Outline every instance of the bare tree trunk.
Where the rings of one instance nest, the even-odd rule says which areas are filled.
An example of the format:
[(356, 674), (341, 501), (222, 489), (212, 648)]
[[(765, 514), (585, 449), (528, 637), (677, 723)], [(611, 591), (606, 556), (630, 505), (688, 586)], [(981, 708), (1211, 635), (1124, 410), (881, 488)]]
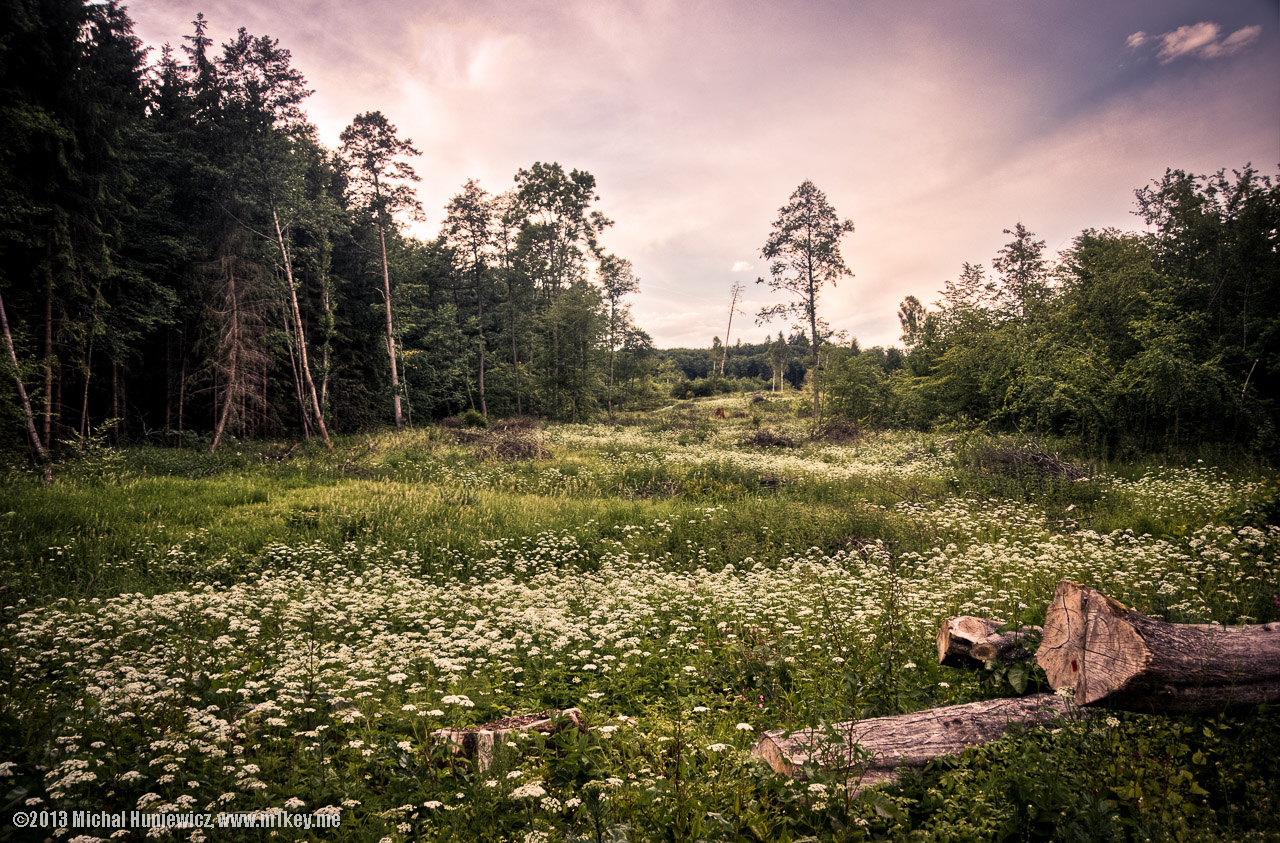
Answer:
[(321, 406), (323, 410), (328, 407), (328, 383), (330, 372), (330, 357), (333, 317), (333, 312), (329, 294), (329, 281), (326, 258), (322, 271), (321, 286), (322, 305), (325, 311), (325, 321), (324, 342), (322, 348), (322, 364), (320, 398)]
[(732, 293), (728, 320), (720, 369), (720, 376), (724, 377), (727, 358), (727, 354), (732, 323), (733, 318), (739, 298), (743, 290), (741, 285), (735, 281), (731, 291)]
[(327, 447), (333, 448), (328, 434), (319, 397), (311, 373), (308, 358), (306, 338), (298, 304), (296, 288), (291, 261), (282, 231), (273, 197), (271, 197), (271, 207), (276, 234), (284, 265), (289, 288), (291, 309), (298, 346), (302, 372), (310, 395), (314, 417), (323, 441)]
[(119, 432), (121, 425), (118, 420), (122, 418), (121, 403), (121, 392), (118, 363), (112, 359), (111, 368), (112, 412), (112, 418), (117, 421), (112, 426), (113, 441), (119, 445)]
[(285, 334), (288, 346), (291, 365), (291, 371), (295, 386), (295, 395), (300, 413), (300, 421), (305, 439), (309, 440), (311, 436), (311, 423), (302, 381), (298, 357), (295, 349), (296, 341), (294, 336), (291, 316), (285, 318)]
[(165, 343), (166, 365), (165, 370), (166, 376), (165, 387), (165, 423), (164, 428), (167, 436), (168, 431), (172, 430), (173, 398), (172, 329), (166, 328), (165, 333)]
[(44, 445), (47, 450), (52, 450), (53, 381), (54, 380), (53, 367), (54, 358), (53, 343), (53, 278), (51, 270), (47, 275), (45, 310), (44, 339), (44, 390), (43, 429)]
[(616, 335), (617, 313), (616, 299), (611, 296), (610, 301), (609, 328), (609, 375), (607, 397), (607, 411), (610, 419), (614, 418), (613, 401), (615, 366), (617, 339)]
[(517, 335), (517, 309), (516, 305), (513, 280), (508, 275), (508, 294), (511, 307), (511, 326), (512, 356), (517, 408), (517, 415), (522, 415), (522, 400)]
[(752, 750), (752, 755), (764, 760), (776, 773), (793, 777), (801, 776), (805, 764), (849, 773), (850, 783), (862, 788), (895, 780), (899, 767), (922, 767), (938, 756), (958, 754), (965, 749), (1001, 738), (1011, 724), (1044, 726), (1056, 720), (1079, 716), (1080, 710), (1053, 694), (1039, 694), (1015, 699), (997, 699), (938, 708), (914, 713), (833, 724), (830, 729), (777, 730), (765, 732)]
[(403, 430), (399, 376), (395, 349), (389, 269), (385, 236), (385, 222), (382, 217), (379, 185), (375, 175), (375, 199), (377, 203), (378, 223), (384, 285), (385, 312), (387, 339), (387, 349), (389, 354), (392, 383), (393, 411), (396, 430)]
[(484, 330), (484, 305), (482, 269), (478, 254), (473, 251), (473, 262), (476, 267), (476, 288), (478, 309), (479, 343), (479, 366), (478, 387), (481, 414), (487, 419), (487, 409), (485, 385), (485, 360), (486, 346)]
[(91, 332), (87, 349), (84, 370), (84, 384), (83, 388), (80, 427), (80, 433), (81, 437), (87, 437), (91, 429), (88, 419), (88, 414), (94, 338)]
[(816, 287), (811, 266), (809, 271), (808, 302), (808, 313), (810, 325), (812, 342), (812, 370), (813, 374), (811, 383), (813, 392), (813, 432), (817, 434), (820, 424), (820, 394), (819, 390), (820, 378), (819, 341), (816, 322)]
[[(185, 342), (182, 347), (182, 357), (180, 365), (179, 381), (178, 412), (178, 429), (181, 443), (181, 436), (184, 432), (185, 399), (187, 379), (186, 365)], [(185, 329), (182, 336), (185, 341)]]
[(238, 391), (238, 357), (240, 346), (239, 303), (234, 270), (231, 265), (231, 259), (225, 256), (223, 260), (228, 282), (228, 298), (230, 306), (230, 324), (227, 334), (229, 342), (229, 358), (227, 367), (224, 399), (216, 423), (213, 437), (209, 451), (214, 453), (219, 445)]
[(50, 458), (42, 443), (36, 427), (33, 411), (23, 382), (2, 296), (0, 294), (0, 327), (2, 327), (9, 358), (13, 369), (15, 382), (22, 407), (28, 433), (40, 467), (43, 479), (46, 485), (52, 485), (53, 478)]

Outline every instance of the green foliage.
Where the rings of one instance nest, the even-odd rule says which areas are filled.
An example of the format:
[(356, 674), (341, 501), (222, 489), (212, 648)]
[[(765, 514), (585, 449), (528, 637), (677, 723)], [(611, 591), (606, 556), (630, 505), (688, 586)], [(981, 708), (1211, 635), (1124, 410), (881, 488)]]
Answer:
[[(840, 242), (844, 235), (854, 231), (851, 220), (841, 220), (823, 193), (808, 179), (799, 185), (779, 212), (771, 233), (761, 251), (761, 256), (769, 263), (770, 277), (767, 282), (771, 290), (787, 294), (790, 300), (764, 308), (759, 312), (758, 321), (767, 321), (781, 317), (790, 317), (809, 329), (809, 338), (812, 357), (812, 423), (815, 431), (820, 421), (819, 356), (820, 337), (828, 332), (826, 324), (818, 315), (818, 298), (822, 289), (852, 274), (845, 263), (840, 250)], [(762, 277), (757, 283), (767, 283)]]
[(488, 425), (488, 420), (476, 410), (469, 408), (460, 415), (459, 418), (463, 426), (473, 428), (486, 428)]
[(1280, 192), (1269, 178), (1249, 168), (1233, 176), (1196, 177), (1172, 170), (1161, 182), (1137, 192), (1141, 211), (1156, 231), (1151, 235), (1089, 230), (1077, 237), (1051, 274), (1042, 255), (1043, 247), (1021, 224), (993, 262), (1000, 276), (989, 282), (981, 267), (966, 263), (958, 281), (948, 283), (939, 310), (924, 313), (904, 302), (904, 329), (911, 336), (907, 365), (916, 379), (896, 382), (894, 391), (905, 410), (898, 418), (916, 424), (968, 417), (1002, 427), (1078, 436), (1100, 455), (1116, 449), (1176, 448), (1207, 441), (1264, 453), (1274, 438), (1274, 383), (1257, 380), (1278, 357), (1279, 299), (1268, 294), (1280, 277), (1275, 250), (1265, 251), (1280, 213)]
[(824, 386), (827, 396), (827, 408), (830, 415), (855, 419), (875, 426), (884, 425), (894, 420), (896, 416), (888, 375), (871, 352), (858, 353), (844, 348), (833, 348), (827, 354), (825, 365), (827, 372)]

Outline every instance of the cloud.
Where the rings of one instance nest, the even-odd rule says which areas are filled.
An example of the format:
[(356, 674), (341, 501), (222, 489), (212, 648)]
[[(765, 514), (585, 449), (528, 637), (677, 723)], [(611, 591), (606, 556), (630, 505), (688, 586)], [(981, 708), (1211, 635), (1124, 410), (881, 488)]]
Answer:
[(1204, 58), (1215, 58), (1219, 56), (1231, 55), (1248, 47), (1256, 41), (1261, 33), (1261, 26), (1255, 25), (1239, 29), (1221, 42), (1209, 45), (1202, 53)]
[[(1254, 43), (1261, 33), (1261, 27), (1256, 25), (1241, 28), (1224, 39), (1221, 36), (1221, 27), (1214, 22), (1203, 21), (1195, 24), (1183, 26), (1158, 36), (1160, 46), (1157, 55), (1162, 64), (1167, 64), (1181, 58), (1189, 56), (1206, 60), (1228, 56), (1239, 52)], [(1139, 46), (1147, 41), (1145, 33), (1138, 32), (1125, 41), (1130, 48)]]
[(1148, 41), (1148, 34), (1142, 31), (1138, 31), (1129, 36), (1126, 40), (1126, 46), (1132, 49), (1136, 49), (1144, 44)]
[(754, 268), (752, 264), (746, 261), (739, 260), (734, 262), (731, 271), (735, 273), (740, 273), (751, 272)]

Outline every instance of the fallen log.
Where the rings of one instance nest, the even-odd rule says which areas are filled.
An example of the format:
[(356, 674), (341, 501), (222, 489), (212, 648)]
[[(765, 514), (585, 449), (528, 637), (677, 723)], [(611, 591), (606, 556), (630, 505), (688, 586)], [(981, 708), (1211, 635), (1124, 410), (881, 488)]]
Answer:
[(1003, 623), (997, 620), (968, 616), (949, 617), (940, 625), (937, 637), (938, 662), (946, 666), (975, 669), (982, 667), (984, 661), (994, 660), (1007, 664), (1031, 661), (1035, 654), (1026, 646), (1029, 636), (1041, 634), (1041, 627), (1027, 626), (1003, 634), (998, 631)]
[(1065, 580), (1060, 582), (1047, 612), (1042, 641), (1036, 657), (1053, 689), (1070, 688), (1078, 705), (1099, 704), (1107, 707), (1144, 712), (1194, 713), (1280, 702), (1280, 623), (1234, 626), (1207, 624), (1173, 624), (1144, 615), (1093, 589)]
[(475, 759), (479, 770), (486, 770), (492, 765), (495, 746), (515, 732), (534, 731), (550, 735), (570, 727), (581, 729), (586, 728), (581, 712), (577, 707), (560, 711), (550, 710), (505, 718), (478, 726), (455, 729), (439, 729), (431, 732), (434, 743), (449, 745), (454, 756)]
[(1054, 694), (1040, 694), (1011, 699), (997, 699), (931, 709), (926, 711), (834, 724), (830, 729), (778, 730), (765, 732), (752, 750), (752, 755), (763, 759), (778, 774), (801, 778), (806, 762), (828, 769), (846, 770), (860, 788), (894, 780), (900, 767), (922, 767), (935, 757), (955, 754), (1003, 736), (1012, 723), (1035, 727), (1080, 716), (1082, 711)]

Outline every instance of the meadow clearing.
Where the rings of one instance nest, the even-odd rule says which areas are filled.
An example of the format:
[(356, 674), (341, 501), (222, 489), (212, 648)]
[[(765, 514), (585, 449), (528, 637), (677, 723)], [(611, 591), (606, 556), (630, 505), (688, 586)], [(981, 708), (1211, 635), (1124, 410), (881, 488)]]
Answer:
[[(981, 433), (866, 432), (838, 442), (809, 439), (790, 402), (734, 395), (592, 425), (518, 425), (340, 437), (335, 446), (243, 443), (216, 455), (188, 449), (85, 447), (48, 490), (17, 469), (0, 482), (0, 612), (0, 790), (5, 821), (15, 809), (338, 812), (339, 828), (276, 832), (274, 839), (331, 841), (918, 840), (1275, 840), (1280, 721), (1274, 708), (1185, 718), (1118, 713), (1010, 737), (873, 790), (817, 769), (806, 780), (781, 779), (747, 754), (759, 733), (1008, 695), (1036, 688), (1036, 674), (938, 667), (933, 636), (943, 617), (962, 613), (1037, 623), (1059, 578), (1091, 585), (1139, 610), (1175, 622), (1257, 623), (1279, 619), (1277, 477), (1262, 466), (1193, 458), (1128, 465), (1078, 460), (1084, 479), (1004, 469), (983, 456), (1026, 444)], [(506, 742), (489, 769), (449, 759), (429, 734), (520, 713), (580, 707), (590, 728)], [(271, 831), (174, 830), (172, 840), (263, 840)], [(62, 830), (53, 840), (141, 839), (141, 832)], [(795, 446), (746, 444), (768, 428)], [(44, 839), (5, 824), (0, 839)]]

